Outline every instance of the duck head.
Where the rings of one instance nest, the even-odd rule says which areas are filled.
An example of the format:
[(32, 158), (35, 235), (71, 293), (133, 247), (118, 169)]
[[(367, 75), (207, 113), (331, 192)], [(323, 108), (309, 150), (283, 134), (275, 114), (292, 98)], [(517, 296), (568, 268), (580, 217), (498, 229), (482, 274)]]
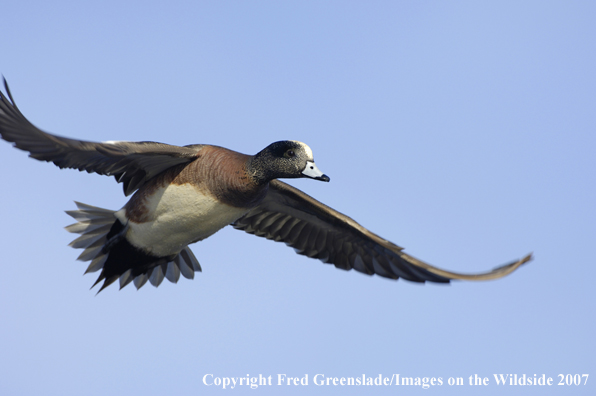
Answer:
[(251, 158), (248, 164), (248, 172), (261, 183), (267, 183), (273, 179), (282, 178), (310, 178), (327, 182), (331, 179), (317, 168), (314, 161), (312, 151), (309, 146), (301, 142), (289, 140), (284, 141), (279, 141), (271, 144)]

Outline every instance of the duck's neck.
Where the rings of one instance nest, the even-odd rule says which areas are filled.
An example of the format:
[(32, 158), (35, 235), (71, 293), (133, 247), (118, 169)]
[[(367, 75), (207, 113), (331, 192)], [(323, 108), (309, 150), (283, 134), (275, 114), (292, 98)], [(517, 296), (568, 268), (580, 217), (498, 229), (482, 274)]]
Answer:
[(208, 188), (220, 201), (235, 207), (254, 207), (263, 199), (267, 192), (269, 179), (266, 179), (262, 173), (256, 172), (254, 167), (250, 166), (253, 162), (254, 157), (229, 150), (218, 148), (218, 150), (203, 150), (201, 158), (198, 159), (199, 162), (206, 161), (202, 164), (197, 164), (198, 175), (204, 182)]

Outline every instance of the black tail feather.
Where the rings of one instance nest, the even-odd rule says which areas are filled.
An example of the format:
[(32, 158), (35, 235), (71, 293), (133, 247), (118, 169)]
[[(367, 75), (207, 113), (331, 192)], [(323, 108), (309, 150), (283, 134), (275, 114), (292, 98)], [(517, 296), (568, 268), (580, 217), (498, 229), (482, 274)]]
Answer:
[[(71, 243), (72, 247), (85, 249), (84, 254), (78, 257), (84, 261), (92, 261), (85, 273), (102, 270), (92, 288), (104, 281), (100, 288), (98, 293), (120, 278), (120, 290), (133, 280), (137, 290), (149, 280), (156, 288), (166, 278), (173, 283), (177, 282), (180, 274), (189, 279), (194, 279), (194, 271), (201, 271), (201, 267), (196, 258), (189, 248), (185, 247), (180, 253), (165, 257), (157, 257), (134, 247), (126, 238), (128, 224), (122, 224), (115, 216), (115, 211), (106, 210), (77, 202), (78, 210), (66, 212), (79, 222), (65, 228), (70, 232), (78, 233), (83, 235)], [(111, 223), (109, 230), (105, 225)]]

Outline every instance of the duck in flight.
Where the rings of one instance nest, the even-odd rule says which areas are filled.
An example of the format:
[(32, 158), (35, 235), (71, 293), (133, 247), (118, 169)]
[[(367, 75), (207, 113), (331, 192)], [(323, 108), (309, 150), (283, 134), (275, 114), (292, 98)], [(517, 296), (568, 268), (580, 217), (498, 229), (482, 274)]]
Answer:
[(217, 146), (197, 144), (182, 147), (153, 142), (132, 142), (116, 141), (97, 143), (60, 137), (40, 130), (27, 120), (17, 107), (5, 80), (6, 95), (0, 91), (0, 136), (17, 148), (29, 152), (32, 158), (53, 163), (61, 168), (69, 168), (115, 177), (116, 181), (123, 184), (124, 195), (133, 195), (121, 210), (112, 211), (76, 202), (77, 210), (66, 211), (78, 222), (65, 228), (70, 232), (80, 234), (69, 246), (84, 249), (78, 260), (91, 261), (85, 273), (101, 271), (93, 287), (103, 281), (99, 291), (119, 279), (120, 289), (131, 282), (139, 289), (148, 281), (157, 287), (165, 278), (176, 284), (181, 275), (191, 280), (201, 267), (188, 245), (205, 239), (227, 225), (251, 234), (287, 244), (299, 254), (318, 259), (344, 270), (354, 269), (368, 275), (376, 274), (386, 278), (422, 282), (449, 283), (452, 279), (481, 281), (501, 278), (531, 260), (531, 255), (484, 273), (462, 274), (440, 269), (404, 253), (402, 248), (368, 230), (353, 220), (278, 179), (283, 178), (307, 178), (329, 182), (329, 178), (318, 169), (314, 162), (312, 150), (305, 144), (297, 141), (280, 141), (271, 144), (255, 155), (247, 155)]

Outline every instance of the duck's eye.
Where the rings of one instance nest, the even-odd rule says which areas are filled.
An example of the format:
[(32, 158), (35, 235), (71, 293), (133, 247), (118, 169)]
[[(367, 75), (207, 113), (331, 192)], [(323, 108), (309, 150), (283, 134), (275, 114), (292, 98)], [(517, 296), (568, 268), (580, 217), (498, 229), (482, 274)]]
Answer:
[(291, 150), (286, 151), (286, 156), (292, 158), (290, 157), (295, 157), (295, 154), (294, 150), (290, 149)]

